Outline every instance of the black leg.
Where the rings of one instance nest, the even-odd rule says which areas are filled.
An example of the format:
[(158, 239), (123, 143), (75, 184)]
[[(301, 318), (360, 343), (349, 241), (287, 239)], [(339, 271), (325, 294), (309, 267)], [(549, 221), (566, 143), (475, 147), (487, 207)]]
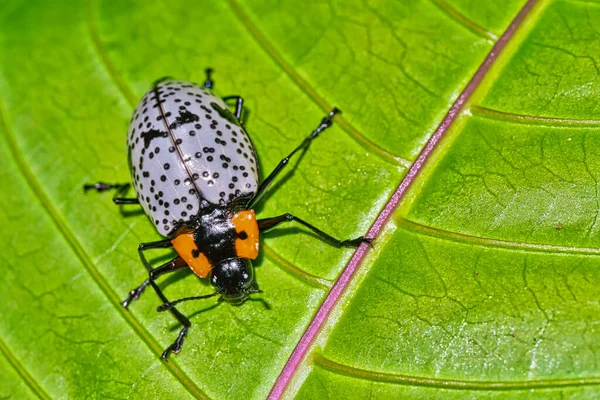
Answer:
[(260, 232), (268, 231), (283, 222), (297, 221), (299, 223), (309, 229), (316, 234), (326, 242), (338, 248), (343, 247), (356, 247), (363, 243), (371, 243), (373, 239), (364, 238), (363, 236), (356, 238), (342, 241), (333, 237), (294, 215), (287, 213), (280, 216), (266, 219), (262, 219), (257, 221)]
[(178, 257), (156, 268), (149, 271), (149, 278), (144, 281), (141, 285), (134, 289), (130, 291), (127, 298), (120, 304), (124, 307), (127, 308), (129, 304), (133, 301), (138, 299), (145, 289), (150, 283), (151, 280), (155, 280), (164, 274), (178, 270), (187, 266), (187, 264), (179, 257)]
[(155, 269), (150, 264), (145, 257), (143, 253), (146, 250), (150, 249), (171, 247), (173, 243), (168, 239), (159, 241), (146, 243), (140, 243), (138, 250), (139, 256), (142, 262), (149, 274), (149, 278), (136, 288), (130, 291), (128, 297), (121, 304), (127, 308), (131, 301), (137, 300), (144, 290), (150, 283), (150, 281), (165, 273), (173, 271), (182, 267), (178, 264), (180, 259), (179, 257)]
[(248, 202), (247, 208), (250, 209), (258, 202), (277, 176), (284, 168), (288, 163), (291, 157), (300, 150), (307, 150), (313, 139), (314, 139), (324, 130), (331, 126), (333, 116), (341, 111), (336, 108), (334, 108), (321, 122), (317, 128), (311, 132), (311, 134), (295, 149), (286, 157), (282, 160), (266, 179), (261, 183), (252, 199)]
[(236, 101), (236, 107), (235, 112), (234, 114), (237, 120), (241, 123), (241, 117), (243, 106), (243, 98), (240, 96), (235, 95), (233, 96), (227, 96), (222, 98), (223, 101), (227, 101), (231, 99), (235, 99)]
[(140, 243), (138, 249), (138, 253), (141, 260), (143, 264), (150, 273), (153, 269), (152, 267), (145, 257), (143, 253), (145, 251), (151, 249), (172, 247), (171, 239), (164, 239), (164, 240), (153, 242), (144, 243)]
[(213, 87), (214, 85), (213, 81), (212, 81), (211, 77), (213, 70), (212, 68), (207, 68), (205, 71), (206, 75), (206, 79), (204, 83), (204, 86), (209, 89)]
[(141, 285), (136, 288), (131, 290), (128, 295), (128, 296), (125, 300), (121, 302), (121, 305), (126, 308), (128, 307), (131, 302), (138, 299), (143, 292), (146, 287), (150, 284), (150, 279), (146, 279)]
[[(176, 340), (162, 353), (161, 357), (166, 360), (168, 356), (171, 352), (176, 353), (176, 354), (180, 352), (184, 340), (191, 325), (190, 321), (174, 307), (171, 307), (169, 310), (184, 327), (183, 327), (178, 336)], [(153, 287), (156, 292), (163, 303), (169, 303), (169, 301), (164, 295), (154, 280), (150, 279), (150, 283)]]
[[(133, 296), (137, 295), (138, 297), (148, 284), (151, 285), (163, 303), (169, 303), (169, 301), (164, 295), (154, 280), (161, 275), (186, 267), (188, 265), (179, 257), (178, 257), (155, 269), (153, 269), (145, 257), (143, 252), (150, 249), (173, 247), (170, 239), (167, 239), (159, 241), (140, 244), (138, 250), (139, 255), (142, 262), (149, 272), (149, 278), (136, 289), (132, 290), (129, 297), (124, 303), (128, 301), (134, 300)], [(166, 360), (168, 356), (171, 352), (176, 353), (180, 352), (184, 340), (191, 325), (190, 321), (173, 306), (169, 310), (183, 327), (175, 341), (162, 353), (161, 357)]]
[(118, 184), (110, 184), (102, 182), (100, 182), (93, 184), (88, 184), (84, 185), (84, 193), (91, 189), (93, 189), (99, 192), (115, 189), (118, 191), (113, 197), (113, 202), (118, 205), (127, 204), (139, 204), (138, 198), (126, 198), (118, 197), (125, 194), (130, 187), (130, 183)]
[(153, 88), (155, 88), (160, 84), (164, 82), (169, 80), (173, 80), (173, 78), (169, 76), (165, 76), (156, 80), (153, 84)]

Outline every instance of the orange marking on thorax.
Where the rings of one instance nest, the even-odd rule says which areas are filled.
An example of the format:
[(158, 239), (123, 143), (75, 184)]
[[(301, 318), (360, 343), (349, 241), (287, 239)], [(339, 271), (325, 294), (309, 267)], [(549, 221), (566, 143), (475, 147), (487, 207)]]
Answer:
[(231, 219), (232, 222), (238, 235), (235, 244), (235, 248), (237, 257), (254, 260), (258, 257), (259, 247), (259, 232), (254, 210), (246, 210), (236, 213)]
[(178, 235), (171, 241), (174, 248), (180, 256), (187, 264), (191, 268), (193, 272), (201, 278), (207, 277), (212, 268), (211, 264), (205, 255), (199, 251), (194, 240), (192, 233), (184, 233)]

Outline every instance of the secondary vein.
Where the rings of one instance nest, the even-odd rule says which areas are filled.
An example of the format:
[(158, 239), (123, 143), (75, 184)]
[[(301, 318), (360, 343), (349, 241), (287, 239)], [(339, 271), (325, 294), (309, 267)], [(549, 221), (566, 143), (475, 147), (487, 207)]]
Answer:
[(426, 236), (437, 237), (459, 243), (473, 243), (488, 247), (509, 248), (522, 250), (532, 252), (559, 253), (593, 255), (600, 255), (600, 249), (595, 248), (575, 247), (546, 244), (529, 243), (503, 240), (469, 235), (455, 232), (448, 231), (423, 225), (403, 218), (397, 218), (398, 226), (403, 226), (410, 230)]
[(569, 379), (547, 379), (524, 381), (482, 381), (445, 379), (390, 373), (379, 372), (366, 370), (344, 365), (328, 359), (321, 354), (318, 353), (313, 356), (314, 363), (319, 366), (332, 372), (360, 379), (401, 385), (449, 389), (479, 391), (501, 391), (542, 389), (583, 386), (600, 385), (600, 377), (592, 377)]
[[(367, 235), (370, 238), (375, 238), (381, 233), (390, 217), (403, 199), (411, 185), (417, 178), (443, 138), (461, 114), (465, 105), (482, 81), (502, 51), (537, 3), (537, 0), (528, 0), (500, 38), (492, 48), (472, 78), (463, 90), (404, 177), (400, 184), (373, 224)], [(344, 293), (367, 254), (367, 245), (361, 245), (355, 252), (328, 294), (293, 351), (282, 370), (269, 395), (269, 399), (275, 400), (281, 398), (294, 376), (297, 370), (307, 355), (322, 328), (325, 324), (334, 308)]]
[(474, 105), (470, 107), (473, 115), (482, 117), (492, 119), (527, 125), (536, 125), (554, 127), (571, 127), (575, 128), (586, 127), (600, 127), (600, 120), (588, 119), (582, 119), (560, 118), (534, 115), (518, 114), (501, 111), (484, 107), (482, 106)]
[(0, 353), (2, 353), (9, 363), (18, 374), (24, 381), (31, 390), (41, 399), (50, 400), (51, 398), (44, 390), (36, 381), (35, 379), (27, 370), (22, 364), (12, 353), (6, 344), (0, 339)]
[[(272, 60), (280, 67), (297, 86), (325, 112), (329, 112), (334, 107), (328, 103), (297, 73), (294, 70), (274, 48), (263, 34), (250, 20), (235, 0), (227, 0), (235, 14), (252, 37)], [(351, 137), (364, 147), (369, 150), (378, 155), (383, 159), (394, 164), (402, 166), (406, 168), (411, 166), (412, 162), (401, 157), (395, 155), (382, 148), (368, 139), (349, 123), (339, 114), (336, 118), (336, 123)]]

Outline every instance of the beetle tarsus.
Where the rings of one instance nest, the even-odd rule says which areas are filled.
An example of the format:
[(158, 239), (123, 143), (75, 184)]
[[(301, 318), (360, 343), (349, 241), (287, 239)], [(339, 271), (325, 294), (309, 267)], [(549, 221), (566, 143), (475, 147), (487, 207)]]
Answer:
[(148, 278), (147, 280), (142, 283), (139, 287), (130, 291), (128, 296), (121, 304), (123, 307), (127, 308), (129, 304), (133, 301), (138, 299), (145, 289), (148, 284), (150, 283)]
[(332, 119), (334, 115), (342, 112), (335, 106), (321, 121), (318, 127), (311, 132), (309, 136), (304, 139), (301, 144), (292, 151), (288, 156), (281, 160), (279, 164), (275, 168), (259, 186), (253, 196), (245, 207), (249, 209), (254, 207), (268, 189), (272, 183), (279, 174), (288, 164), (291, 157), (299, 151), (305, 152), (308, 148), (313, 140), (318, 137), (320, 133), (332, 125)]
[(93, 184), (85, 184), (83, 187), (85, 192), (91, 190), (95, 190), (99, 192), (116, 189), (117, 191), (113, 198), (113, 202), (118, 205), (129, 204), (139, 204), (138, 198), (126, 198), (118, 197), (127, 192), (131, 185), (129, 183), (117, 184), (111, 184), (103, 182), (98, 182)]
[(93, 189), (99, 192), (102, 192), (107, 190), (116, 189), (121, 189), (126, 186), (127, 186), (128, 188), (129, 184), (111, 184), (103, 182), (96, 182), (98, 183), (90, 184), (86, 184), (83, 186), (84, 190), (84, 192), (86, 192)]
[(332, 125), (332, 119), (334, 115), (340, 113), (341, 115), (341, 111), (336, 107), (334, 107), (328, 114), (327, 116), (323, 118), (320, 124), (315, 130), (313, 134), (315, 136)]
[(209, 88), (209, 89), (213, 87), (214, 83), (211, 78), (211, 77), (213, 70), (212, 68), (207, 68), (206, 70), (205, 68), (206, 78), (206, 79), (204, 83), (204, 87)]
[(161, 358), (162, 358), (167, 361), (168, 357), (171, 352), (177, 354), (180, 352), (185, 338), (188, 332), (189, 327), (185, 326), (180, 332), (177, 339), (162, 353)]
[(366, 238), (362, 236), (357, 238), (343, 241), (340, 247), (357, 247), (364, 243), (368, 244), (369, 246), (372, 244), (373, 240), (372, 238)]

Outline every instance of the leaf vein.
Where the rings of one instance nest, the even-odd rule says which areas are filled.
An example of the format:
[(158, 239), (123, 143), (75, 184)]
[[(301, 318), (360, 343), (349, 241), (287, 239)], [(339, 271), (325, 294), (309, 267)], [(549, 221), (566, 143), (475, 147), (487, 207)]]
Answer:
[[(265, 52), (301, 90), (325, 112), (329, 112), (334, 107), (329, 104), (297, 73), (293, 69), (275, 49), (264, 35), (250, 20), (235, 0), (227, 0), (235, 15), (253, 38)], [(365, 148), (380, 156), (383, 159), (394, 164), (409, 168), (412, 162), (389, 152), (368, 139), (348, 122), (339, 114), (336, 118), (337, 124), (352, 138)]]
[(423, 235), (433, 237), (444, 239), (454, 242), (463, 244), (472, 243), (477, 244), (483, 247), (493, 247), (509, 249), (517, 249), (530, 252), (539, 252), (555, 254), (565, 253), (568, 254), (589, 255), (600, 256), (600, 249), (594, 248), (577, 247), (546, 244), (528, 243), (481, 237), (448, 231), (424, 225), (399, 217), (397, 220), (398, 225)]
[(304, 283), (308, 284), (319, 289), (329, 289), (333, 283), (326, 279), (309, 273), (297, 267), (280, 256), (273, 250), (263, 243), (262, 248), (265, 255), (269, 259), (282, 270)]
[[(8, 123), (3, 105), (0, 101), (0, 128), (4, 134), (11, 154), (17, 165), (20, 172), (61, 235), (85, 268), (102, 293), (106, 296), (117, 311), (155, 355), (159, 356), (162, 352), (160, 345), (136, 319), (120, 305), (120, 300), (115, 292), (110, 287), (108, 283), (95, 267), (89, 256), (62, 219), (58, 210), (54, 208), (34, 174), (29, 168), (26, 161), (22, 155), (15, 136)], [(196, 398), (209, 399), (192, 381), (182, 370), (171, 362), (166, 365), (176, 379)]]
[(516, 391), (521, 390), (544, 389), (584, 386), (600, 385), (600, 377), (593, 377), (566, 379), (546, 379), (523, 381), (488, 381), (460, 380), (433, 378), (392, 373), (379, 372), (361, 369), (341, 364), (328, 359), (321, 354), (317, 353), (313, 356), (313, 360), (316, 365), (334, 373), (345, 375), (354, 378), (387, 383), (410, 386), (429, 387), (460, 390), (483, 391)]
[(491, 119), (527, 125), (536, 125), (552, 127), (571, 127), (575, 128), (584, 127), (600, 127), (600, 120), (588, 119), (579, 119), (561, 118), (511, 113), (488, 108), (482, 106), (474, 105), (470, 109), (473, 115)]
[(23, 365), (10, 351), (7, 345), (0, 338), (0, 352), (6, 358), (8, 362), (22, 379), (23, 379), (29, 388), (41, 399), (52, 399), (37, 382), (31, 374), (27, 370)]
[[(82, 246), (68, 227), (65, 221), (61, 220), (60, 213), (52, 205), (32, 171), (28, 168), (26, 160), (22, 156), (15, 137), (7, 122), (3, 105), (0, 102), (0, 126), (6, 138), (11, 154), (17, 165), (19, 170), (24, 177), (33, 192), (57, 229), (89, 274), (100, 290), (109, 300), (111, 304), (156, 356), (162, 355), (162, 350), (159, 344), (131, 313), (121, 306), (119, 297), (110, 287), (108, 283), (96, 268), (94, 264)], [(176, 379), (196, 398), (209, 399), (187, 376), (183, 371), (172, 363), (165, 364)]]
[(98, 56), (104, 69), (112, 82), (118, 89), (132, 107), (137, 103), (137, 96), (133, 93), (121, 78), (110, 61), (106, 52), (103, 47), (99, 32), (95, 24), (95, 18), (93, 2), (95, 0), (87, 0), (87, 6), (86, 21), (93, 46), (92, 47), (94, 51)]
[[(403, 179), (382, 210), (368, 232), (367, 237), (372, 238), (377, 238), (398, 206), (412, 184), (417, 178), (443, 138), (459, 116), (465, 112), (464, 107), (489, 71), (493, 64), (536, 5), (538, 0), (528, 0), (492, 48), (474, 75), (458, 97), (428, 141), (415, 161), (409, 169)], [(361, 267), (367, 252), (367, 245), (362, 245), (355, 252), (330, 290), (297, 344), (271, 390), (268, 399), (281, 399), (299, 367), (313, 347), (314, 343), (322, 328), (353, 278), (357, 270)]]
[(447, 1), (443, 0), (431, 0), (433, 4), (437, 7), (453, 20), (457, 22), (465, 28), (478, 36), (483, 38), (493, 43), (499, 39), (497, 35), (481, 26), (476, 23), (460, 13), (450, 5)]

